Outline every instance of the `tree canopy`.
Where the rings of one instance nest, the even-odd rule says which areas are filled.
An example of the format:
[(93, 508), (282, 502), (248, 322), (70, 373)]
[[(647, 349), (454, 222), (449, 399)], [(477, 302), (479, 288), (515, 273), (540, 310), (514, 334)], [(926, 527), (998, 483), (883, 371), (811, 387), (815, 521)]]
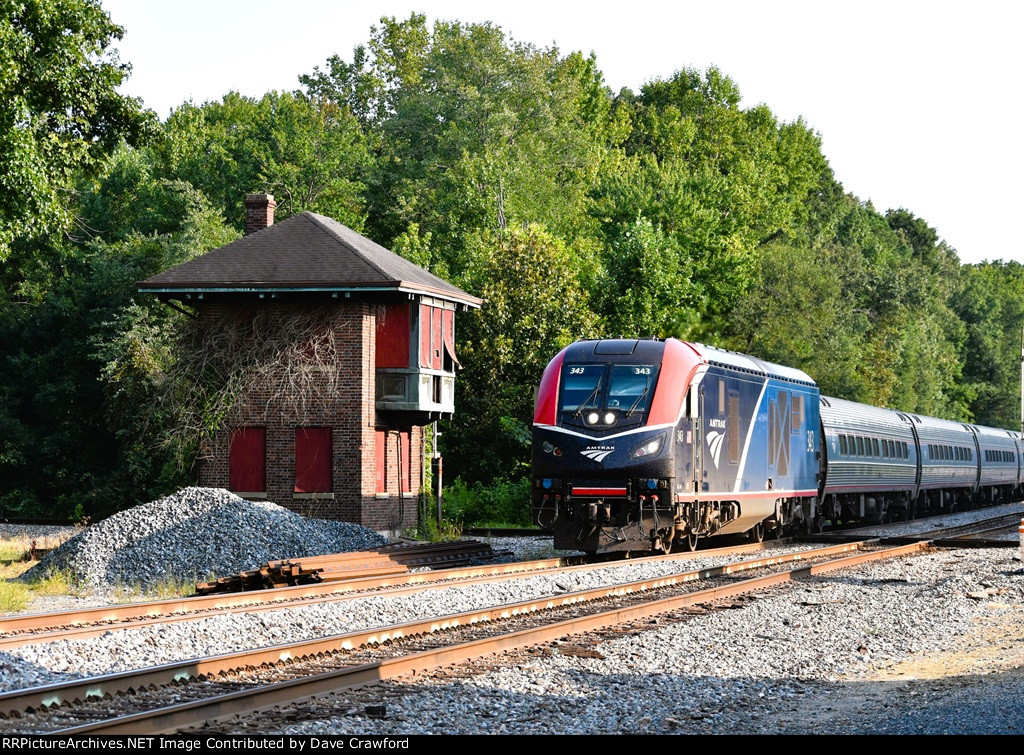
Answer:
[(122, 141), (138, 142), (152, 121), (137, 100), (118, 94), (116, 90), (128, 74), (129, 66), (121, 62), (110, 45), (124, 33), (101, 8), (99, 0), (1, 0), (0, 5), (0, 262), (7, 257), (15, 240), (28, 240), (70, 228), (74, 211), (69, 196), (78, 178), (99, 174), (105, 160)]
[(163, 123), (116, 90), (130, 71), (111, 46), (123, 32), (93, 0), (0, 0), (0, 392), (0, 505), (9, 513), (100, 516), (181, 484), (188, 476), (164, 441), (175, 418), (153, 401), (175, 360), (172, 344), (182, 331), (182, 314), (136, 292), (135, 281), (236, 238), (244, 226), (243, 196), (256, 191), (275, 194), (279, 219), (306, 209), (331, 216), (484, 299), (481, 310), (460, 316), (456, 337), (465, 368), (457, 381), (456, 416), (443, 430), (446, 472), (470, 484), (514, 484), (525, 473), (534, 388), (547, 361), (576, 337), (681, 337), (718, 345), (803, 369), (830, 395), (953, 419), (1017, 428), (1020, 332), (1024, 319), (1024, 271), (1018, 263), (963, 264), (927, 220), (902, 207), (879, 213), (870, 202), (847, 193), (822, 152), (820, 136), (804, 121), (781, 122), (768, 105), (743, 107), (740, 84), (718, 69), (681, 69), (633, 90), (610, 91), (595, 57), (519, 42), (494, 24), (383, 18), (348, 58), (338, 54), (298, 78), (296, 90), (181, 104)]

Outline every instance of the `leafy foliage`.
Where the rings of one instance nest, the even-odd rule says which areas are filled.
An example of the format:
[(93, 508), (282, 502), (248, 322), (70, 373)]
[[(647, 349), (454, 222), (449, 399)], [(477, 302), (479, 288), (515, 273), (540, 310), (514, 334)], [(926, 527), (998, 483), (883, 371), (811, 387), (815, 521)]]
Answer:
[(142, 111), (139, 101), (116, 93), (129, 69), (109, 46), (123, 35), (123, 29), (112, 22), (97, 0), (3, 0), (0, 4), (0, 262), (9, 256), (14, 241), (31, 239), (70, 228), (73, 215), (67, 197), (78, 175), (99, 173), (105, 159), (123, 139), (134, 143), (145, 135), (153, 114)]
[[(717, 69), (680, 71), (633, 91), (610, 92), (594, 57), (515, 41), (496, 25), (383, 17), (347, 60), (336, 54), (299, 80), (300, 90), (251, 98), (229, 91), (217, 102), (184, 103), (162, 124), (115, 90), (129, 73), (110, 46), (122, 33), (94, 0), (0, 0), (0, 302), (0, 505), (7, 513), (95, 516), (165, 492), (185, 477), (164, 441), (176, 432), (179, 450), (196, 447), (216, 421), (234, 373), (258, 370), (266, 352), (243, 365), (190, 364), (173, 348), (191, 333), (188, 317), (136, 292), (135, 281), (234, 239), (243, 228), (245, 193), (274, 193), (280, 219), (306, 209), (333, 217), (485, 300), (481, 310), (459, 316), (456, 349), (465, 368), (457, 381), (456, 415), (443, 429), (447, 493), (448, 521), (423, 525), (455, 532), (464, 524), (524, 523), (533, 390), (547, 361), (572, 340), (590, 335), (675, 336), (706, 341), (805, 369), (831, 396), (1010, 428), (1019, 422), (1019, 350), (1024, 314), (1024, 267), (1001, 262), (964, 266), (926, 220), (903, 208), (880, 213), (868, 201), (846, 194), (821, 151), (821, 137), (802, 121), (780, 122), (767, 105), (743, 108), (739, 84)], [(221, 369), (210, 391), (180, 390), (189, 374)]]

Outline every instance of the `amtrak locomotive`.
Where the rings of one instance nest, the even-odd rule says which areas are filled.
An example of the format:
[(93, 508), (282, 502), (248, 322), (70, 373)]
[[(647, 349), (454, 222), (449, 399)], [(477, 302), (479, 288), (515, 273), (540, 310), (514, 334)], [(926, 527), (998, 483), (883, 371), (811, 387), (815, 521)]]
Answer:
[(700, 537), (745, 533), (757, 540), (789, 530), (817, 531), (824, 522), (913, 518), (918, 512), (994, 503), (1021, 493), (1021, 433), (903, 413), (822, 396), (813, 380), (803, 372), (733, 352), (677, 340), (582, 340), (563, 349), (546, 367), (536, 396), (532, 455), (532, 509), (536, 523), (553, 531), (555, 548), (590, 552), (671, 551), (674, 547), (695, 548)]

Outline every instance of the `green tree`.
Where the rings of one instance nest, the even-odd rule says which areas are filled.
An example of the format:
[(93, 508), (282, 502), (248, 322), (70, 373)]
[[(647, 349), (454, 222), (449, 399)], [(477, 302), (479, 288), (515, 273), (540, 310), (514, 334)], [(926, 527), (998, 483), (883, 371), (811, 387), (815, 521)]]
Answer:
[(470, 239), (470, 261), (465, 278), (461, 282), (468, 290), (478, 291), (484, 302), (480, 310), (459, 319), (460, 360), (466, 367), (457, 380), (456, 412), (445, 437), (445, 452), (461, 475), (474, 481), (513, 477), (525, 471), (529, 453), (522, 441), (532, 420), (533, 392), (547, 363), (562, 347), (581, 337), (593, 334), (594, 321), (570, 248), (539, 225), (511, 225), (504, 232), (484, 231)]
[(254, 192), (272, 192), (277, 202), (277, 215), (279, 219), (307, 210), (330, 216), (360, 231), (364, 223), (363, 180), (373, 164), (360, 125), (347, 109), (327, 100), (314, 101), (300, 94), (271, 92), (257, 100), (231, 92), (219, 102), (210, 102), (198, 107), (187, 103), (173, 111), (165, 126), (166, 136), (156, 153), (155, 174), (170, 179), (188, 181), (204, 193), (237, 229), (244, 229), (244, 195)]
[(167, 358), (167, 343), (181, 314), (136, 291), (136, 281), (235, 238), (203, 196), (188, 185), (153, 178), (145, 161), (135, 151), (126, 148), (117, 154), (108, 174), (90, 187), (81, 188), (82, 204), (75, 212), (104, 234), (77, 241), (56, 241), (60, 248), (40, 250), (44, 258), (61, 260), (59, 267), (24, 265), (21, 290), (34, 292), (0, 306), (0, 427), (5, 431), (0, 439), (0, 508), (20, 515), (69, 516), (78, 510), (97, 517), (167, 492), (183, 480), (161, 447), (165, 418), (155, 405), (156, 385)]
[[(692, 293), (677, 305), (691, 314), (681, 321), (699, 321), (692, 333), (719, 342), (727, 335), (729, 310), (753, 286), (763, 245), (775, 240), (808, 236), (802, 226), (811, 217), (812, 200), (832, 178), (820, 149), (820, 139), (801, 122), (780, 125), (765, 105), (741, 110), (738, 86), (715, 67), (702, 74), (686, 68), (668, 79), (646, 83), (638, 96), (626, 91), (618, 97), (618, 108), (631, 122), (621, 159), (601, 179), (594, 192), (594, 216), (601, 221), (607, 265), (611, 266), (639, 213), (678, 251), (668, 255), (682, 266), (672, 277), (688, 277)], [(602, 313), (613, 320), (612, 299), (605, 298)], [(637, 288), (653, 292), (658, 282), (650, 279)]]
[(964, 282), (962, 292), (956, 299), (955, 308), (966, 329), (966, 335), (960, 355), (964, 382), (972, 391), (970, 410), (975, 422), (991, 426), (1012, 429), (1020, 428), (1021, 422), (1020, 384), (1021, 374), (1021, 341), (1024, 324), (1024, 267), (1016, 261), (1006, 262), (988, 262), (964, 266), (962, 271)]
[(105, 158), (123, 141), (139, 142), (153, 122), (152, 113), (141, 109), (139, 101), (116, 92), (127, 76), (130, 68), (120, 62), (111, 44), (124, 33), (101, 8), (99, 0), (1, 0), (0, 5), (0, 262), (8, 257), (14, 239), (29, 239), (70, 229), (73, 220), (71, 193), (79, 174), (98, 174)]
[(379, 166), (368, 186), (368, 233), (387, 246), (415, 225), (419, 233), (433, 238), (432, 268), (439, 274), (459, 274), (469, 237), (483, 230), (499, 230), (511, 224), (541, 223), (560, 238), (588, 237), (587, 194), (606, 154), (611, 99), (594, 60), (575, 53), (564, 57), (555, 49), (542, 49), (510, 40), (500, 28), (491, 24), (464, 24), (439, 21), (429, 31), (422, 16), (414, 15), (404, 22), (384, 18), (367, 50), (358, 47), (351, 66), (332, 57), (329, 74), (320, 71), (301, 78), (311, 96), (326, 96), (362, 115), (363, 122), (373, 127)]

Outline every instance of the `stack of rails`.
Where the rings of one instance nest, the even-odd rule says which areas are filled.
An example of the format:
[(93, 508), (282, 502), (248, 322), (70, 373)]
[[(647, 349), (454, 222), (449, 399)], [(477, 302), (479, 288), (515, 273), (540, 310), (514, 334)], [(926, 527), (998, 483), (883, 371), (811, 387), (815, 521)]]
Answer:
[(406, 573), (417, 567), (432, 567), (459, 566), (492, 559), (495, 555), (490, 545), (475, 541), (457, 541), (445, 543), (402, 543), (384, 546), (377, 549), (318, 556), (271, 561), (257, 569), (244, 571), (208, 582), (197, 583), (195, 594), (202, 595), (216, 593), (269, 589), (322, 582), (338, 581), (365, 577), (394, 575)]

